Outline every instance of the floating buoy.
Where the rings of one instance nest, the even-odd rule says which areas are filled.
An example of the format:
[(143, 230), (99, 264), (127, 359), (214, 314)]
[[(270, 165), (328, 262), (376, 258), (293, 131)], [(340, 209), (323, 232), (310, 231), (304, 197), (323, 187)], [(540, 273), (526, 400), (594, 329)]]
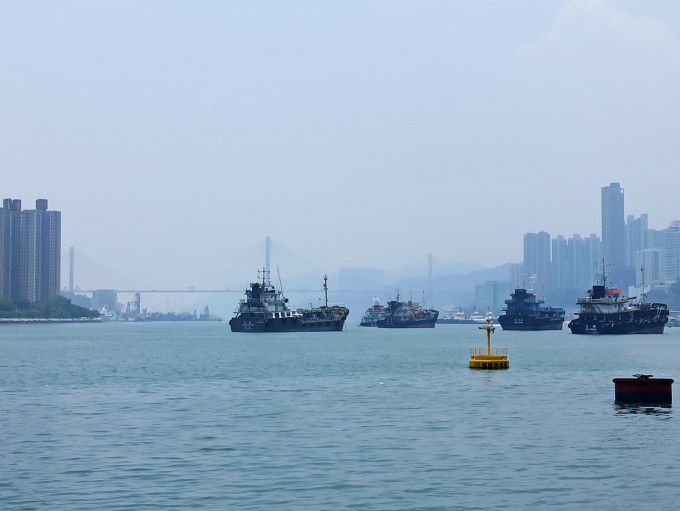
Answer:
[(491, 322), (492, 318), (486, 317), (487, 325), (478, 327), (487, 331), (487, 347), (472, 347), (469, 363), (469, 368), (476, 369), (509, 369), (509, 361), (507, 355), (507, 348), (503, 347), (491, 347), (490, 340), (491, 333), (495, 332), (495, 329)]
[(653, 375), (641, 374), (635, 374), (633, 378), (614, 378), (613, 381), (615, 385), (615, 399), (617, 402), (634, 403), (645, 403), (668, 404), (672, 403), (672, 391), (671, 386), (674, 380), (669, 378), (653, 378)]

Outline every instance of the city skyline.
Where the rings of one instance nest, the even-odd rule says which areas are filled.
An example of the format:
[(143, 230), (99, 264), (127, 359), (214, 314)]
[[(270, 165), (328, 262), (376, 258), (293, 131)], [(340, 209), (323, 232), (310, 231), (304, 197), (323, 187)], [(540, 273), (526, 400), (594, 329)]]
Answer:
[[(560, 291), (589, 288), (593, 284), (600, 281), (600, 240), (595, 234), (585, 237), (575, 234), (567, 240), (563, 235), (552, 236), (544, 231), (537, 233), (526, 233), (524, 237), (524, 258), (522, 263), (507, 263), (495, 269), (505, 267), (505, 275), (493, 274), (472, 265), (449, 265), (446, 271), (432, 272), (433, 268), (429, 268), (427, 280), (421, 275), (392, 273), (376, 268), (341, 268), (334, 284), (334, 291), (344, 295), (374, 291), (393, 298), (400, 283), (409, 285), (412, 293), (414, 287), (423, 289), (423, 299), (427, 300), (425, 290), (433, 296), (439, 306), (452, 305), (464, 303), (466, 309), (479, 307), (470, 304), (486, 304), (486, 309), (499, 313), (505, 298), (514, 287), (527, 287), (549, 298), (553, 289)], [(659, 283), (664, 287), (670, 282), (677, 280), (680, 269), (677, 265), (680, 236), (680, 222), (674, 220), (668, 229), (657, 232), (648, 228), (648, 215), (642, 213), (638, 219), (633, 215), (627, 215), (623, 233), (619, 236), (618, 248), (629, 267), (632, 260), (647, 270), (647, 289), (652, 290)], [(29, 253), (11, 240), (26, 238), (31, 228), (23, 235), (13, 225), (34, 225), (33, 231), (41, 230), (40, 225), (45, 225), (45, 240), (35, 246), (49, 246), (58, 251), (61, 212), (47, 211), (47, 199), (36, 199), (36, 211), (22, 210), (21, 199), (8, 199), (3, 200), (4, 227), (4, 253)], [(619, 183), (612, 183), (602, 189), (602, 225), (611, 220), (607, 207), (610, 203), (609, 190), (613, 190), (621, 199), (615, 206), (617, 216), (623, 218), (625, 211), (625, 200)], [(314, 293), (318, 282), (295, 278), (287, 281), (297, 292)], [(57, 221), (54, 242), (50, 242), (48, 217), (55, 216)], [(455, 279), (442, 287), (446, 280), (440, 279), (456, 275), (463, 276), (476, 273), (475, 279)], [(9, 265), (4, 265), (4, 275), (19, 275), (11, 258)], [(69, 286), (61, 287), (76, 292), (101, 290), (103, 286), (94, 286), (89, 290), (70, 287), (73, 281), (69, 278)], [(38, 268), (53, 266), (48, 256), (44, 264), (36, 260), (32, 265)], [(644, 276), (637, 275), (635, 285), (644, 285)], [(166, 290), (174, 292), (196, 291), (199, 295), (209, 290)], [(18, 299), (18, 292), (4, 292), (5, 296)], [(153, 310), (158, 311), (158, 300), (151, 300)], [(40, 301), (39, 294), (34, 293), (30, 301)], [(58, 282), (52, 282), (53, 294), (58, 290)], [(676, 264), (673, 268), (663, 265), (667, 260)], [(265, 246), (278, 247), (267, 238)], [(44, 283), (40, 283), (38, 278), (34, 283), (42, 290)], [(213, 287), (212, 291), (225, 291), (225, 288)], [(70, 260), (74, 252), (72, 246), (68, 251)], [(428, 260), (430, 264), (435, 260), (430, 253)], [(214, 299), (201, 296), (215, 304)], [(69, 277), (74, 268), (69, 265)], [(150, 292), (137, 287), (136, 291)], [(237, 292), (237, 286), (228, 292)], [(669, 246), (669, 240), (674, 240), (674, 244)], [(156, 289), (152, 294), (164, 291)], [(281, 277), (277, 266), (276, 274)]]
[[(503, 265), (512, 264), (520, 265), (522, 274), (538, 276), (538, 280), (534, 279), (533, 284), (545, 294), (549, 295), (551, 287), (559, 288), (570, 287), (586, 287), (601, 273), (599, 260), (604, 258), (599, 254), (599, 239), (594, 233), (587, 237), (575, 234), (567, 240), (562, 234), (554, 236), (544, 231), (537, 233), (526, 233), (524, 237), (524, 257), (522, 261), (506, 261)], [(663, 265), (663, 254), (657, 254), (663, 242), (656, 231), (648, 229), (648, 215), (643, 213), (636, 219), (634, 215), (627, 215), (624, 233), (620, 237), (619, 247), (628, 267), (641, 266), (634, 253), (640, 250), (651, 252), (640, 256), (644, 262), (651, 257), (655, 266), (650, 268), (648, 276), (648, 284), (654, 280), (677, 279), (677, 269), (674, 274), (664, 275), (663, 270), (656, 268)], [(423, 278), (425, 265), (415, 263), (409, 267), (390, 271), (376, 266), (359, 268), (343, 267), (338, 270), (337, 274), (341, 289), (378, 289), (389, 283), (407, 278)], [(595, 249), (589, 249), (589, 257), (580, 256), (581, 266), (568, 270), (560, 267), (560, 260), (568, 253), (573, 252), (572, 243), (587, 243), (589, 239), (595, 239), (598, 243)], [(465, 274), (489, 268), (467, 263), (443, 264), (440, 260), (437, 265), (428, 269), (437, 277)], [(606, 187), (602, 187), (603, 227), (606, 221), (607, 190), (615, 185), (617, 194), (621, 192), (621, 204), (617, 205), (621, 218), (625, 214), (622, 190), (619, 183), (613, 183)], [(377, 282), (373, 276), (380, 271), (380, 285), (368, 286), (348, 286), (345, 281), (350, 273), (355, 282), (365, 280)], [(69, 278), (61, 277), (62, 284), (61, 289), (69, 290), (71, 273), (74, 268), (69, 264), (62, 264), (62, 274), (68, 274)], [(21, 199), (5, 199), (5, 210), (16, 209), (21, 212)], [(47, 199), (38, 199), (36, 203), (36, 211), (25, 211), (19, 214), (35, 214), (38, 210), (47, 210)], [(303, 279), (293, 275), (292, 282), (302, 282), (301, 288), (316, 287), (303, 280), (310, 275), (302, 275)], [(103, 289), (117, 287), (96, 285), (87, 287), (76, 284), (73, 289)], [(229, 288), (240, 288), (238, 284), (232, 286), (207, 285), (204, 289), (219, 290)], [(573, 285), (572, 277), (566, 277), (565, 271), (578, 273), (577, 280), (580, 284)], [(542, 239), (539, 250), (535, 240), (528, 244), (528, 239)], [(275, 252), (280, 249), (287, 250), (274, 242)], [(62, 212), (49, 212), (50, 216), (56, 214), (60, 216)], [(430, 253), (429, 262), (437, 261)], [(671, 221), (671, 227), (678, 225), (678, 221)], [(288, 257), (295, 257), (295, 253), (287, 253)], [(68, 250), (70, 264), (70, 258), (73, 247)], [(637, 286), (643, 277), (638, 275)], [(62, 250), (62, 261), (67, 251)], [(512, 277), (508, 280), (516, 280), (521, 277)], [(134, 285), (123, 287), (131, 290)], [(654, 237), (658, 237), (656, 242), (650, 241)], [(135, 287), (139, 290), (152, 288)]]

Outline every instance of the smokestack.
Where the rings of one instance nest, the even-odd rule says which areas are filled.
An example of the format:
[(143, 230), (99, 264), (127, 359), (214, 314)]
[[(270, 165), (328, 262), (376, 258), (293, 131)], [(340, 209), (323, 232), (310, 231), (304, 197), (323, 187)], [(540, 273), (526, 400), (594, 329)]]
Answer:
[(70, 248), (70, 271), (69, 286), (70, 292), (73, 292), (74, 266), (74, 248), (72, 245)]

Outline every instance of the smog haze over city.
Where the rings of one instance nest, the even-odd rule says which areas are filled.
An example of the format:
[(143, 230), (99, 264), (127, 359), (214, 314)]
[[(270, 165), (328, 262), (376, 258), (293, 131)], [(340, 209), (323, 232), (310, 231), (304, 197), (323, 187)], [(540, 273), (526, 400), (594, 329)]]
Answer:
[[(626, 214), (649, 214), (649, 228), (662, 229), (679, 217), (680, 3), (597, 0), (514, 2), (505, 1), (181, 2), (37, 2), (28, 0), (0, 3), (0, 99), (0, 161), (3, 197), (22, 199), (24, 209), (32, 209), (37, 198), (48, 198), (50, 210), (62, 211), (62, 253), (74, 246), (77, 255), (75, 284), (81, 288), (243, 288), (264, 264), (265, 237), (273, 239), (272, 263), (287, 277), (338, 272), (342, 268), (380, 268), (392, 270), (434, 259), (436, 269), (459, 261), (488, 268), (523, 260), (523, 234), (545, 230), (552, 235), (601, 234), (600, 188), (616, 181), (625, 189)], [(62, 263), (62, 287), (68, 285), (68, 257)]]

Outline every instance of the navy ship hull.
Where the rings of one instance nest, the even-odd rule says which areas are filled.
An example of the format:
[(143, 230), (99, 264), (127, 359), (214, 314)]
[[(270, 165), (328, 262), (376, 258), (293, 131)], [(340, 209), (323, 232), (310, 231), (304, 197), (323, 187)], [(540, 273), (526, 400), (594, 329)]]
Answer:
[(343, 331), (346, 315), (339, 318), (320, 319), (320, 318), (309, 319), (299, 318), (273, 318), (269, 319), (245, 317), (241, 316), (233, 318), (228, 322), (232, 332), (250, 332), (254, 333), (271, 332), (308, 332), (331, 331)]
[(408, 320), (390, 321), (389, 319), (377, 320), (377, 328), (434, 328), (436, 323), (436, 318), (433, 320)]
[(468, 319), (461, 320), (457, 319), (441, 318), (442, 319), (437, 319), (436, 323), (439, 324), (475, 324), (475, 321)]
[(668, 319), (667, 317), (655, 315), (647, 318), (641, 317), (636, 317), (631, 313), (629, 317), (617, 315), (610, 318), (601, 315), (595, 318), (583, 315), (569, 322), (568, 326), (573, 334), (601, 334), (605, 335), (632, 334), (663, 334), (665, 325)]
[(552, 318), (536, 318), (528, 316), (518, 316), (502, 315), (497, 319), (503, 330), (533, 331), (556, 330), (562, 330), (564, 322), (562, 317)]

